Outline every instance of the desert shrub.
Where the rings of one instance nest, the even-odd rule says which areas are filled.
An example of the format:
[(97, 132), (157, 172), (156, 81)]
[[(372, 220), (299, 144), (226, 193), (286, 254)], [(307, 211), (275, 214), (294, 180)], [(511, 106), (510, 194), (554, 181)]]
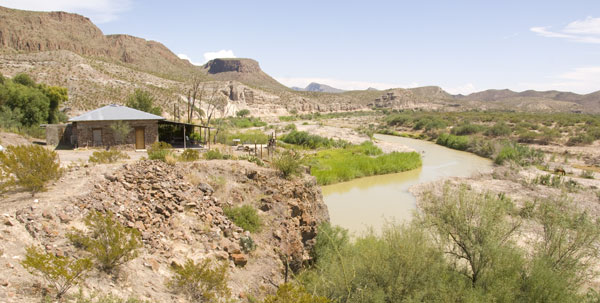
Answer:
[(584, 133), (581, 133), (574, 136), (570, 137), (566, 143), (566, 145), (570, 146), (581, 145), (588, 145), (592, 143), (595, 139), (595, 138), (589, 135)]
[(301, 286), (290, 283), (286, 283), (279, 286), (277, 291), (275, 295), (268, 296), (264, 299), (263, 303), (292, 303), (290, 302), (299, 303), (324, 303), (331, 302), (325, 297), (319, 296), (315, 296), (309, 293)]
[(242, 205), (244, 206), (225, 208), (223, 213), (232, 221), (238, 226), (244, 229), (253, 233), (259, 231), (261, 227), (262, 223), (256, 209), (249, 205)]
[(322, 147), (343, 147), (349, 145), (349, 142), (340, 139), (336, 140), (316, 135), (309, 134), (308, 132), (302, 131), (295, 131), (295, 130), (279, 138), (284, 142), (289, 144), (300, 145), (312, 149), (316, 149)]
[(213, 149), (208, 151), (204, 154), (204, 158), (208, 160), (220, 160), (225, 158), (225, 155), (221, 153), (222, 152), (218, 149)]
[(196, 132), (192, 132), (194, 133), (191, 133), (189, 137), (191, 140), (199, 142), (200, 141), (202, 137), (200, 133)]
[(284, 128), (284, 131), (296, 131), (297, 129), (296, 125), (293, 123), (289, 123), (291, 124), (287, 124)]
[(111, 150), (113, 149), (106, 151), (96, 151), (90, 156), (88, 161), (94, 163), (106, 164), (109, 163), (114, 163), (122, 159), (129, 159), (130, 157), (125, 153), (121, 151), (117, 150)]
[(469, 137), (465, 136), (458, 136), (451, 134), (443, 133), (438, 136), (438, 137), (436, 141), (436, 144), (442, 145), (450, 148), (465, 151), (469, 146)]
[(177, 163), (178, 159), (176, 156), (171, 153), (170, 153), (165, 156), (164, 162), (170, 165), (175, 165)]
[(96, 261), (101, 269), (107, 272), (110, 272), (117, 267), (137, 257), (138, 253), (138, 249), (142, 247), (140, 233), (137, 229), (130, 228), (123, 226), (120, 222), (116, 221), (113, 213), (102, 214), (99, 212), (91, 211), (84, 221), (85, 224), (89, 230), (89, 234), (78, 230), (68, 234), (68, 238), (76, 245), (81, 247), (90, 253)]
[(485, 127), (478, 125), (466, 123), (462, 125), (452, 128), (451, 132), (452, 134), (461, 136), (464, 135), (470, 135), (482, 132), (485, 130)]
[(497, 137), (506, 136), (510, 135), (512, 132), (511, 128), (505, 123), (503, 122), (497, 122), (485, 132), (485, 135), (493, 137)]
[(44, 252), (30, 245), (26, 250), (25, 258), (21, 263), (31, 274), (40, 274), (43, 278), (57, 293), (56, 297), (60, 298), (72, 287), (83, 281), (87, 273), (93, 266), (92, 261), (86, 258), (75, 259), (70, 257), (59, 257), (51, 253)]
[(172, 153), (172, 147), (170, 144), (163, 142), (154, 142), (147, 150), (148, 158), (151, 160), (158, 160), (165, 161), (165, 157), (170, 154)]
[(183, 266), (173, 266), (172, 270), (174, 274), (172, 278), (168, 281), (167, 286), (173, 290), (183, 294), (191, 301), (196, 302), (217, 302), (226, 301), (230, 296), (230, 290), (227, 285), (227, 273), (228, 263), (223, 263), (214, 265), (209, 258), (197, 263), (192, 260), (188, 259)]
[(506, 161), (512, 161), (522, 166), (533, 165), (543, 162), (543, 154), (541, 151), (513, 142), (506, 142), (494, 160), (495, 164), (502, 165)]
[(58, 179), (61, 175), (60, 165), (58, 161), (58, 156), (55, 152), (38, 145), (21, 145), (17, 146), (8, 146), (4, 151), (0, 152), (0, 183), (0, 189), (4, 188), (4, 190), (17, 186), (31, 192), (32, 196), (39, 192), (46, 190), (46, 184), (50, 181)]
[(258, 127), (262, 127), (267, 125), (267, 123), (263, 121), (259, 118), (251, 117), (226, 117), (228, 118), (217, 119), (215, 123), (218, 124), (220, 123), (227, 128), (241, 128)]
[(199, 159), (200, 157), (199, 151), (192, 149), (185, 149), (181, 155), (180, 158), (182, 161), (195, 161)]
[(273, 167), (277, 169), (281, 173), (284, 178), (289, 178), (300, 173), (300, 170), (302, 161), (301, 156), (299, 153), (290, 150), (286, 150), (281, 152), (273, 158), (272, 163)]
[(236, 116), (239, 117), (243, 117), (241, 118), (248, 116), (250, 113), (251, 112), (247, 109), (243, 109), (241, 110), (236, 112)]
[(244, 253), (249, 253), (253, 251), (257, 248), (257, 246), (254, 240), (249, 236), (242, 236), (239, 241), (241, 249)]

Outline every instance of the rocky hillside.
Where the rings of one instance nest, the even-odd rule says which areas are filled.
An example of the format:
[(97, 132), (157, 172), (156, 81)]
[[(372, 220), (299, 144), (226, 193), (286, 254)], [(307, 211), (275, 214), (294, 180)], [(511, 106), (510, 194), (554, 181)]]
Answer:
[(5, 51), (10, 50), (21, 52), (40, 52), (66, 50), (82, 56), (91, 57), (100, 57), (115, 62), (135, 67), (144, 71), (156, 74), (181, 76), (191, 72), (195, 68), (186, 60), (180, 59), (161, 43), (127, 35), (106, 35), (86, 17), (76, 14), (61, 12), (37, 12), (18, 10), (0, 7), (0, 45)]
[[(83, 219), (90, 210), (115, 213), (121, 224), (141, 230), (143, 245), (140, 256), (125, 265), (115, 276), (103, 273), (91, 275), (83, 286), (84, 292), (114, 293), (122, 297), (132, 296), (157, 302), (172, 302), (181, 300), (164, 285), (171, 275), (170, 266), (184, 263), (188, 258), (197, 261), (207, 258), (229, 263), (229, 285), (235, 297), (250, 295), (261, 297), (283, 282), (285, 270), (283, 260), (287, 260), (291, 269), (297, 269), (310, 259), (309, 253), (315, 240), (317, 224), (328, 220), (328, 213), (315, 179), (309, 176), (290, 181), (282, 179), (273, 171), (244, 161), (214, 161), (179, 164), (174, 167), (157, 161), (140, 161), (105, 173), (103, 180), (93, 181), (97, 168), (74, 167), (57, 185), (63, 184), (65, 178), (81, 175), (88, 180), (90, 189), (82, 196), (60, 197), (61, 192), (53, 189), (39, 198), (43, 201), (49, 195), (54, 195), (52, 204), (30, 202), (26, 199), (3, 206), (2, 242), (0, 252), (3, 256), (0, 277), (12, 277), (2, 281), (6, 290), (0, 297), (2, 302), (30, 302), (40, 297), (36, 290), (37, 278), (29, 274), (18, 262), (23, 259), (26, 245), (34, 245), (59, 255), (75, 256), (81, 252), (66, 239), (65, 234), (74, 227), (81, 228)], [(264, 227), (258, 232), (252, 234), (233, 223), (223, 212), (224, 207), (250, 205), (258, 209)], [(251, 237), (257, 246), (256, 250), (244, 254), (239, 239)]]

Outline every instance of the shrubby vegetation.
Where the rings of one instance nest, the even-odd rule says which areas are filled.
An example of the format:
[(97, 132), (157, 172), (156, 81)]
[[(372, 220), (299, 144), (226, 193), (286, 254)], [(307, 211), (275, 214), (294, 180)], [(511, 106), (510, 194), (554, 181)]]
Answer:
[(56, 297), (60, 298), (71, 288), (84, 280), (85, 276), (93, 266), (92, 260), (85, 258), (59, 257), (51, 253), (43, 251), (32, 246), (26, 249), (25, 259), (21, 263), (30, 273), (41, 275), (49, 286), (53, 288), (56, 292)]
[(140, 232), (136, 229), (126, 227), (116, 220), (112, 213), (103, 214), (95, 211), (91, 211), (84, 221), (89, 233), (76, 230), (67, 236), (76, 246), (80, 247), (89, 252), (96, 262), (100, 269), (106, 272), (110, 272), (119, 266), (137, 257), (138, 253), (138, 249), (142, 247)]
[(223, 213), (232, 221), (237, 225), (245, 230), (249, 231), (253, 233), (259, 231), (262, 224), (259, 216), (256, 209), (249, 205), (242, 205), (244, 206), (225, 208)]
[(172, 147), (170, 144), (163, 142), (154, 142), (147, 150), (148, 158), (151, 160), (158, 160), (165, 161), (166, 156), (172, 154)]
[(96, 151), (90, 156), (88, 161), (94, 163), (105, 164), (110, 163), (114, 163), (122, 159), (129, 159), (129, 156), (125, 153), (121, 151), (112, 149), (111, 150), (101, 151)]
[(326, 303), (331, 302), (325, 297), (319, 296), (315, 296), (309, 293), (301, 286), (294, 284), (290, 283), (286, 283), (279, 286), (277, 291), (275, 295), (267, 296), (262, 303)]
[(191, 161), (195, 161), (199, 159), (200, 158), (200, 154), (198, 150), (190, 149), (185, 149), (179, 158), (182, 161), (190, 162)]
[(311, 166), (311, 174), (316, 177), (319, 184), (323, 185), (346, 181), (357, 178), (368, 176), (400, 172), (414, 169), (421, 166), (421, 159), (419, 154), (415, 152), (404, 153), (396, 152), (385, 154), (369, 140), (359, 145), (351, 145), (344, 148), (324, 150), (317, 153), (309, 157), (309, 162)]
[[(442, 194), (429, 193), (425, 195), (421, 214), (408, 225), (387, 225), (379, 235), (368, 233), (350, 241), (347, 232), (339, 227), (321, 225), (314, 251), (315, 265), (300, 274), (298, 279), (313, 295), (324, 296), (335, 302), (584, 302), (587, 298), (591, 303), (597, 296), (580, 293), (592, 265), (589, 261), (598, 256), (597, 242), (600, 236), (600, 226), (584, 212), (579, 212), (563, 197), (530, 203), (519, 209), (511, 200), (496, 195), (472, 192), (463, 186), (458, 188), (446, 187)], [(542, 226), (540, 240), (525, 248), (516, 244), (517, 236), (524, 220), (533, 220)]]
[(336, 140), (335, 139), (327, 138), (317, 135), (310, 134), (304, 131), (299, 131), (293, 130), (287, 134), (280, 137), (280, 141), (281, 140), (286, 143), (291, 144), (303, 146), (307, 148), (314, 149), (321, 148), (344, 147), (349, 145), (350, 143), (346, 141), (340, 139)]
[(142, 111), (157, 115), (162, 115), (162, 109), (158, 106), (154, 106), (155, 99), (150, 92), (140, 89), (136, 89), (133, 93), (128, 96), (126, 102), (126, 106), (132, 108)]
[(220, 125), (226, 128), (243, 128), (258, 127), (262, 127), (267, 125), (267, 123), (263, 121), (259, 118), (249, 117), (243, 117), (237, 116), (239, 117), (229, 117), (215, 120), (215, 123)]
[(21, 145), (17, 146), (8, 146), (4, 151), (0, 152), (0, 193), (15, 187), (19, 187), (27, 191), (31, 192), (32, 196), (39, 192), (46, 190), (47, 183), (60, 177), (62, 172), (58, 159), (57, 153), (38, 145)]
[(191, 302), (227, 302), (231, 295), (230, 290), (227, 285), (227, 275), (228, 263), (224, 262), (219, 264), (213, 264), (210, 259), (205, 259), (197, 264), (192, 260), (188, 259), (183, 266), (174, 265), (172, 268), (174, 275), (167, 284), (168, 287), (177, 292), (185, 295)]
[(234, 132), (228, 129), (222, 129), (218, 134), (216, 140), (219, 143), (229, 145), (233, 145), (233, 139), (239, 139), (244, 144), (265, 144), (269, 141), (269, 136), (259, 130), (236, 131)]
[(494, 160), (495, 163), (500, 165), (507, 161), (512, 161), (522, 166), (538, 164), (542, 162), (543, 158), (543, 152), (517, 143), (511, 142), (506, 142), (503, 146)]
[(302, 158), (300, 154), (294, 151), (290, 150), (286, 150), (281, 152), (274, 157), (272, 161), (273, 167), (277, 169), (281, 173), (284, 178), (289, 178), (300, 173), (300, 169), (302, 164)]
[(11, 79), (0, 77), (0, 127), (9, 131), (25, 134), (40, 138), (44, 136), (44, 131), (39, 126), (39, 124), (65, 122), (67, 118), (59, 109), (60, 104), (68, 99), (67, 89), (63, 87), (53, 86), (48, 86), (44, 84), (37, 84), (26, 74), (18, 74)]

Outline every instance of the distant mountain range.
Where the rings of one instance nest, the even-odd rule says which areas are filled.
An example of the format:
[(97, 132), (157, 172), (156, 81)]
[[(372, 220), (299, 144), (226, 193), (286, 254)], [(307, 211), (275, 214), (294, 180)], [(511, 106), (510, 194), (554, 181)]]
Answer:
[(532, 91), (516, 92), (509, 90), (487, 90), (466, 95), (451, 95), (439, 87), (433, 86), (404, 89), (398, 88), (383, 90), (370, 89), (357, 91), (346, 91), (322, 84), (312, 83), (305, 88), (289, 88), (278, 82), (262, 70), (255, 60), (238, 58), (213, 60), (202, 66), (194, 66), (189, 61), (181, 59), (161, 43), (127, 35), (106, 35), (85, 16), (62, 12), (33, 12), (0, 7), (0, 73), (9, 77), (21, 72), (30, 73), (36, 81), (68, 87), (70, 100), (63, 105), (75, 111), (87, 110), (109, 103), (123, 103), (127, 95), (137, 88), (142, 88), (151, 92), (167, 114), (176, 112), (174, 108), (186, 106), (181, 101), (189, 86), (189, 79), (194, 75), (198, 76), (209, 84), (235, 108), (250, 108), (255, 115), (276, 115), (285, 114), (293, 108), (301, 112), (356, 110), (379, 106), (400, 109), (449, 110), (479, 110), (570, 111), (592, 113), (600, 113), (600, 91), (583, 95), (568, 92), (550, 91)]
[(305, 88), (293, 87), (290, 88), (296, 91), (306, 91), (315, 92), (334, 93), (342, 93), (346, 91), (344, 90), (338, 89), (327, 85), (318, 83), (312, 82)]

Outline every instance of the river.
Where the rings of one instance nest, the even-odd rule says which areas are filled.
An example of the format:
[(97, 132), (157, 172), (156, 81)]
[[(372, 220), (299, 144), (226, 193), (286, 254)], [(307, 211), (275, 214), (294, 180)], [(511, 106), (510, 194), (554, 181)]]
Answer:
[(324, 200), (328, 207), (332, 224), (348, 229), (353, 234), (361, 233), (372, 227), (376, 232), (387, 222), (398, 222), (409, 220), (416, 207), (416, 198), (407, 190), (414, 185), (433, 181), (448, 177), (467, 177), (479, 172), (491, 172), (492, 162), (488, 159), (468, 153), (451, 149), (426, 141), (400, 137), (383, 135), (375, 135), (376, 140), (401, 143), (421, 153), (423, 166), (418, 169), (406, 172), (361, 178), (345, 182), (322, 187)]

